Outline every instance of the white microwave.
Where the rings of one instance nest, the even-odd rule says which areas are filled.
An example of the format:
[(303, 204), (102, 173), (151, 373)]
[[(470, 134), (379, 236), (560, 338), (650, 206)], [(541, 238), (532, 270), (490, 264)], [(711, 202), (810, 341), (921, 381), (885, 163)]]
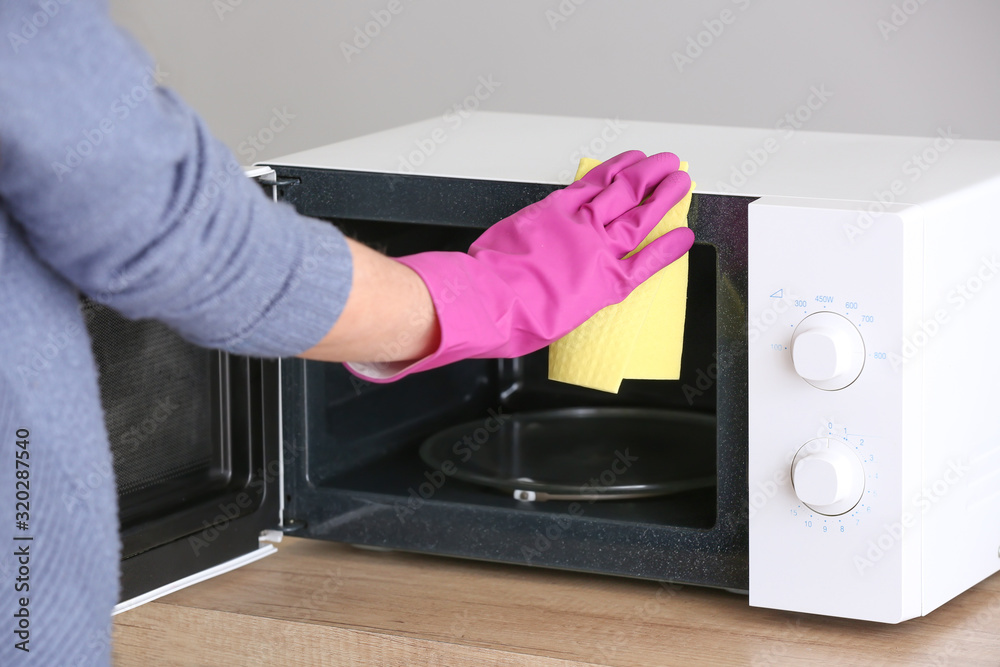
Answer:
[[(258, 377), (269, 399), (258, 406), (280, 441), (281, 474), (269, 476), (269, 527), (305, 537), (376, 547), (679, 582), (747, 592), (753, 606), (893, 623), (926, 614), (1000, 569), (1000, 423), (995, 421), (993, 378), (1000, 377), (1000, 356), (991, 353), (1000, 323), (1000, 226), (1000, 142), (964, 140), (946, 127), (925, 138), (739, 128), (476, 112), (457, 123), (437, 118), (267, 161), (261, 166), (270, 189), (304, 214), (328, 220), (391, 254), (429, 249), (462, 249), (487, 226), (570, 181), (581, 156), (605, 159), (629, 149), (674, 152), (689, 163), (695, 186), (689, 221), (697, 239), (691, 258), (682, 378), (675, 382), (625, 381), (618, 396), (548, 381), (544, 351), (513, 360), (471, 360), (385, 385), (367, 385), (335, 365), (291, 359), (266, 363)], [(444, 469), (423, 455), (436, 433), (461, 440), (461, 431), (507, 414), (537, 426), (543, 414), (578, 424), (595, 415), (654, 425), (635, 434), (618, 421), (619, 449), (634, 445), (649, 461), (631, 467), (646, 482), (688, 475), (649, 498), (549, 499), (461, 473), (458, 457)], [(532, 480), (524, 470), (539, 453), (523, 442), (515, 457), (470, 463), (503, 468), (507, 478)], [(569, 439), (559, 454), (575, 451)]]

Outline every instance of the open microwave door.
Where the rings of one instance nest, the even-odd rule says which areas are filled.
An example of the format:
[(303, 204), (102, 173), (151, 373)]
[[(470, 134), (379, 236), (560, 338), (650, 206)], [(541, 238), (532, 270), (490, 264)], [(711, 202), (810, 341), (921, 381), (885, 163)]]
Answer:
[[(281, 536), (282, 485), (279, 362), (237, 356), (192, 345), (158, 322), (146, 321), (132, 322), (99, 304), (83, 304), (100, 375), (100, 388), (118, 488), (120, 532), (122, 547), (120, 602), (113, 610), (116, 614), (274, 553)], [(254, 167), (246, 175), (257, 178), (273, 198), (272, 170)]]

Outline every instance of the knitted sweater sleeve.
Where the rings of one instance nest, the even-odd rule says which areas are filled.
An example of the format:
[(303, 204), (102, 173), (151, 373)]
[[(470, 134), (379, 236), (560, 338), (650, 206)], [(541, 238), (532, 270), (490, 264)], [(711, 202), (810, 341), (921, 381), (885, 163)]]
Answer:
[(112, 23), (102, 0), (5, 0), (0, 7), (0, 90), (0, 203), (25, 231), (29, 244), (42, 260), (86, 294), (132, 318), (158, 318), (197, 344), (257, 356), (284, 356), (301, 352), (319, 341), (339, 316), (351, 286), (351, 256), (342, 235), (331, 225), (299, 216), (291, 207), (268, 200), (258, 186), (244, 177), (233, 155), (209, 133), (203, 121), (169, 89), (170, 73), (161, 69)]

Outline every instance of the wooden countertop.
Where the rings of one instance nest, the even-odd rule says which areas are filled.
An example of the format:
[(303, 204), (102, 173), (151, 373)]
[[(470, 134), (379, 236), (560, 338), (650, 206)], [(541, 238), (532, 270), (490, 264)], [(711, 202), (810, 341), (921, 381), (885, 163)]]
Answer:
[(275, 555), (115, 617), (115, 665), (339, 665), (442, 666), (474, 665), (567, 667), (577, 665), (936, 665), (1000, 665), (1000, 573), (925, 617), (894, 626), (751, 608), (745, 597), (719, 590), (661, 585), (652, 582), (393, 552), (376, 552), (320, 541), (286, 538)]

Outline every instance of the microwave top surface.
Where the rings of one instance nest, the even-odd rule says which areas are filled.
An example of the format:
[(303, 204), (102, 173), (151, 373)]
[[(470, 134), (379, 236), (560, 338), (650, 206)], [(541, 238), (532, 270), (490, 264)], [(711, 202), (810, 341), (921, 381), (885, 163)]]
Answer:
[(981, 184), (1000, 185), (1000, 142), (963, 139), (957, 131), (944, 125), (925, 137), (849, 134), (808, 131), (805, 115), (793, 110), (772, 128), (747, 128), (479, 111), (458, 113), (450, 111), (438, 117), (264, 161), (266, 165), (496, 181), (565, 185), (571, 183), (581, 156), (605, 159), (634, 148), (649, 154), (669, 150), (689, 162), (698, 193), (801, 197), (854, 201), (875, 201), (883, 191), (901, 191), (897, 203), (921, 204)]

